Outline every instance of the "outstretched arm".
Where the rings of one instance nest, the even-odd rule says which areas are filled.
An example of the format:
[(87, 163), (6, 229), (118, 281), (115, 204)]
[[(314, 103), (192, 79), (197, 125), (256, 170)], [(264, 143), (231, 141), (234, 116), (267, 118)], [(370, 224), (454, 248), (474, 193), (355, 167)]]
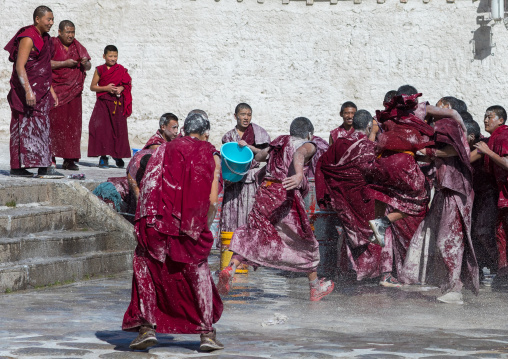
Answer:
[(451, 118), (453, 119), (461, 126), (465, 133), (467, 133), (467, 130), (463, 121), (463, 120), (457, 111), (452, 109), (446, 109), (430, 105), (429, 104), (426, 108), (427, 110), (427, 114), (439, 118)]
[(214, 219), (218, 208), (219, 200), (218, 202), (219, 188), (219, 180), (221, 169), (221, 164), (219, 155), (214, 155), (215, 164), (214, 177), (212, 184), (210, 196), (210, 205), (207, 216), (207, 223), (209, 228), (212, 224)]
[(306, 143), (297, 150), (293, 156), (293, 161), (292, 163), (295, 173), (293, 176), (287, 178), (282, 181), (283, 187), (287, 190), (291, 190), (297, 188), (303, 180), (304, 172), (303, 174), (304, 164), (308, 162), (316, 152), (316, 146), (311, 143)]
[(508, 170), (508, 157), (504, 156), (502, 157), (498, 155), (498, 154), (491, 150), (485, 142), (481, 141), (475, 144), (474, 143), (474, 147), (480, 151), (478, 152), (480, 152), (491, 158), (495, 164), (505, 170)]

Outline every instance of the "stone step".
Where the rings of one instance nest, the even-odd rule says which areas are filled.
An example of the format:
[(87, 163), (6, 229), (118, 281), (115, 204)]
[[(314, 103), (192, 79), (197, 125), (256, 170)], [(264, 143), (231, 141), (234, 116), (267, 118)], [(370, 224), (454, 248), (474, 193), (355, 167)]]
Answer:
[(62, 206), (42, 206), (35, 204), (32, 206), (29, 205), (12, 208), (6, 208), (2, 207), (0, 210), (0, 237), (13, 237), (33, 233), (54, 230), (74, 229), (76, 222), (74, 207), (68, 205)]
[(17, 205), (24, 204), (50, 201), (52, 196), (52, 184), (45, 181), (38, 182), (33, 180), (27, 180), (19, 179), (17, 183), (9, 182), (0, 183), (0, 206), (6, 206), (9, 202), (11, 206), (15, 204)]
[(22, 261), (8, 265), (3, 265), (0, 269), (0, 293), (26, 289), (34, 288), (56, 284), (61, 284), (70, 281), (75, 281), (98, 274), (105, 275), (121, 272), (132, 268), (132, 259), (133, 251), (130, 250), (126, 251), (111, 251), (90, 253), (86, 255), (76, 256), (57, 257), (41, 259), (35, 259)]
[(87, 253), (118, 249), (115, 239), (106, 232), (96, 231), (81, 231), (53, 231), (30, 234), (15, 238), (0, 238), (0, 268), (14, 262), (30, 259), (78, 255), (83, 255)]

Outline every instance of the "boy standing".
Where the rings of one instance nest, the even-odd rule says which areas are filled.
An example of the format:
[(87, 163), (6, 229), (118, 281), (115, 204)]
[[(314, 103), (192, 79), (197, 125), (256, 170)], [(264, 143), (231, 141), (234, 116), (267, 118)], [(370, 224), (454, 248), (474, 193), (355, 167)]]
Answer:
[(330, 145), (339, 138), (345, 136), (352, 128), (353, 122), (353, 118), (357, 110), (357, 106), (351, 101), (347, 101), (341, 105), (340, 115), (343, 119), (343, 124), (331, 131), (329, 141)]
[(107, 45), (104, 50), (104, 54), (105, 64), (97, 67), (93, 77), (90, 89), (97, 93), (97, 101), (90, 119), (89, 130), (88, 157), (100, 156), (99, 168), (108, 168), (108, 159), (107, 155), (111, 155), (115, 160), (117, 168), (124, 168), (124, 162), (121, 158), (131, 158), (131, 153), (128, 139), (127, 118), (132, 114), (131, 78), (126, 69), (121, 65), (117, 63), (118, 55), (118, 49), (112, 45)]

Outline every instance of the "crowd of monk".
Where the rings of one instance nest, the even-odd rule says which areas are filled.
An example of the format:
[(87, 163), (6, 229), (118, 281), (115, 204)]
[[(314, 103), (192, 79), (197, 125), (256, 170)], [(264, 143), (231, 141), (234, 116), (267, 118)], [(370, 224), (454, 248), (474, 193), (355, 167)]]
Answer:
[[(406, 285), (434, 285), (441, 288), (440, 303), (463, 304), (462, 286), (478, 294), (484, 267), (497, 274), (492, 285), (500, 288), (508, 284), (506, 244), (508, 221), (508, 131), (506, 110), (498, 105), (487, 107), (484, 118), (485, 130), (491, 137), (485, 138), (463, 101), (451, 96), (444, 97), (434, 106), (420, 99), (422, 95), (413, 86), (404, 85), (387, 93), (374, 116), (348, 100), (340, 108), (343, 124), (332, 130), (328, 142), (314, 135), (314, 126), (308, 118), (298, 117), (292, 121), (288, 134), (271, 139), (266, 130), (252, 122), (252, 108), (244, 102), (235, 107), (236, 126), (223, 136), (222, 143), (237, 142), (240, 147), (249, 147), (255, 155), (250, 168), (241, 181), (235, 183), (222, 180), (220, 152), (208, 142), (211, 123), (205, 110), (192, 110), (187, 116), (179, 133), (178, 117), (168, 112), (161, 117), (158, 129), (142, 150), (133, 156), (127, 169), (127, 176), (108, 181), (121, 198), (114, 202), (116, 210), (132, 215), (137, 241), (133, 262), (132, 298), (124, 317), (122, 329), (139, 333), (130, 346), (133, 350), (142, 350), (157, 344), (156, 332), (201, 334), (200, 350), (207, 351), (222, 349), (213, 326), (224, 311), (221, 298), (231, 291), (236, 270), (243, 265), (270, 267), (307, 274), (309, 281), (309, 299), (317, 302), (334, 291), (335, 282), (318, 277), (319, 246), (305, 209), (304, 198), (309, 190), (309, 178), (314, 178), (319, 206), (336, 212), (343, 230), (342, 258), (347, 260), (346, 268), (355, 274), (357, 280), (378, 279), (381, 286), (396, 288)], [(51, 79), (43, 70), (45, 85), (35, 86), (29, 64), (35, 58), (49, 58), (50, 39), (28, 27), (21, 30), (7, 47), (15, 65), (9, 102), (12, 108), (11, 143), (15, 143), (17, 159), (11, 163), (12, 171), (32, 167), (46, 168), (51, 156), (36, 160), (32, 154), (42, 149), (42, 142), (26, 144), (21, 129), (43, 123), (39, 135), (51, 131), (47, 116), (51, 102)], [(117, 49), (105, 48), (105, 66), (96, 70), (91, 89), (98, 92), (97, 119), (130, 115), (130, 79), (122, 67), (116, 75), (107, 73), (116, 66)], [(214, 240), (210, 228), (223, 190), (221, 230), (233, 233), (230, 246), (233, 255), (229, 264), (220, 272), (216, 286), (207, 263)], [(35, 30), (53, 13), (45, 9), (34, 14)], [(16, 60), (23, 52), (28, 59), (24, 73)], [(127, 157), (120, 145), (113, 156), (117, 161)], [(89, 61), (83, 56), (79, 66), (83, 75)], [(21, 51), (26, 37), (31, 39), (30, 50)], [(106, 140), (97, 132), (97, 145)], [(105, 199), (108, 188), (98, 192)], [(92, 155), (103, 156), (100, 147)], [(56, 118), (66, 117), (61, 111)]]

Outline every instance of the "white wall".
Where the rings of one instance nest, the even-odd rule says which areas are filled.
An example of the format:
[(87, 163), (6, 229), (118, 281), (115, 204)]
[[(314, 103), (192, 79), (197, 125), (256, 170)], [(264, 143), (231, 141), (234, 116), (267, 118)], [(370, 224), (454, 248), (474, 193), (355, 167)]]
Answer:
[[(427, 5), (420, 0), (410, 0), (406, 5), (394, 0), (379, 5), (373, 0), (355, 4), (351, 1), (340, 1), (336, 6), (324, 1), (308, 6), (305, 1), (293, 1), (284, 6), (281, 0), (267, 0), (264, 4), (253, 0), (234, 1), (230, 0), (150, 0), (142, 1), (106, 0), (50, 1), (44, 3), (53, 9), (56, 20), (50, 35), (56, 35), (59, 21), (69, 19), (76, 24), (76, 37), (89, 51), (94, 66), (102, 64), (102, 50), (106, 44), (115, 44), (119, 49), (119, 62), (128, 68), (133, 79), (133, 114), (129, 119), (130, 138), (134, 145), (144, 142), (156, 130), (158, 118), (163, 112), (173, 112), (183, 119), (192, 108), (201, 108), (207, 111), (212, 120), (212, 141), (217, 145), (223, 133), (232, 128), (234, 107), (239, 102), (247, 102), (253, 107), (254, 121), (266, 128), (274, 136), (288, 131), (290, 121), (297, 116), (308, 116), (313, 122), (317, 132), (327, 137), (328, 131), (341, 123), (338, 114), (341, 102), (354, 100), (359, 107), (372, 111), (379, 109), (385, 92), (407, 82), (416, 86), (432, 104), (444, 95), (454, 95), (465, 100), (476, 120), (481, 122), (486, 107), (493, 104), (508, 105), (504, 95), (508, 79), (507, 31), (502, 23), (493, 27), (496, 56), (489, 56), (482, 60), (474, 60), (471, 41), (478, 26), (476, 17), (487, 10), (483, 4), (460, 0), (454, 3), (432, 0)], [(3, 17), (0, 43), (3, 47), (20, 27), (31, 23), (32, 13), (41, 1), (0, 0)], [(9, 132), (10, 110), (6, 100), (12, 66), (7, 59), (7, 52), (3, 52), (0, 62), (0, 135), (7, 140)], [(87, 143), (88, 120), (95, 102), (95, 95), (88, 90), (92, 73), (86, 79), (83, 103), (83, 145)]]

